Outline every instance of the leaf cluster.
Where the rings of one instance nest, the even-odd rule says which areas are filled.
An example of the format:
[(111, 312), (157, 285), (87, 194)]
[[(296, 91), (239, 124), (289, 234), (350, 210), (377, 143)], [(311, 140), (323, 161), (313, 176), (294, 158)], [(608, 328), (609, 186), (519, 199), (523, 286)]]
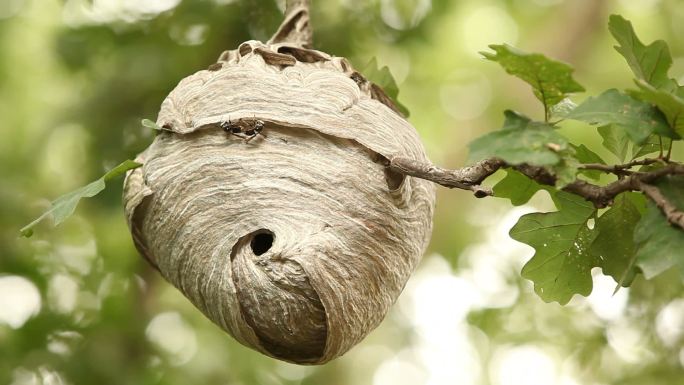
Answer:
[[(607, 210), (597, 207), (582, 196), (563, 190), (565, 186), (579, 180), (592, 179), (606, 184), (631, 175), (652, 171), (674, 162), (670, 157), (673, 143), (684, 137), (684, 88), (668, 75), (673, 62), (668, 46), (662, 39), (646, 45), (639, 40), (630, 22), (618, 15), (611, 15), (608, 28), (618, 44), (615, 48), (624, 58), (634, 74), (635, 89), (626, 90), (609, 89), (576, 105), (570, 98), (571, 94), (585, 90), (572, 76), (573, 69), (567, 64), (505, 45), (491, 45), (492, 52), (481, 53), (486, 59), (499, 63), (506, 72), (528, 83), (544, 109), (543, 120), (537, 121), (513, 111), (506, 111), (503, 127), (470, 142), (470, 161), (478, 161), (493, 157), (500, 158), (510, 166), (505, 177), (493, 188), (495, 196), (509, 199), (513, 205), (523, 205), (539, 190), (548, 191), (558, 211), (523, 215), (510, 232), (511, 238), (534, 247), (535, 254), (522, 270), (522, 277), (533, 281), (536, 293), (545, 301), (565, 304), (576, 294), (587, 296), (592, 290), (591, 269), (597, 267), (616, 281), (618, 287), (629, 286), (639, 273), (649, 279), (676, 265), (684, 275), (684, 230), (671, 224), (661, 207), (638, 192), (624, 192), (616, 196)], [(614, 155), (617, 163), (612, 166), (584, 144), (574, 144), (557, 130), (564, 119), (582, 122), (596, 129), (606, 150)], [(684, 210), (684, 176), (667, 176), (652, 183), (677, 210)], [(517, 170), (520, 166), (541, 167), (556, 179), (554, 184), (542, 184)], [(656, 157), (644, 158), (656, 152)]]

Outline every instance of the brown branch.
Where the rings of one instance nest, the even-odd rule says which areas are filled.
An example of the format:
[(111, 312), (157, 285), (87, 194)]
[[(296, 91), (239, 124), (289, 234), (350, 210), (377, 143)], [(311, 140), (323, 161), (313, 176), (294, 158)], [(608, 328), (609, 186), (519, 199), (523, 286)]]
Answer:
[(621, 193), (629, 191), (641, 191), (641, 185), (644, 183), (648, 184), (655, 181), (659, 178), (668, 175), (684, 175), (684, 165), (677, 163), (670, 163), (662, 168), (647, 172), (636, 172), (627, 177), (615, 181), (605, 186), (598, 186), (579, 179), (564, 187), (562, 190), (581, 196), (590, 201), (597, 207), (601, 208), (606, 207), (612, 204), (614, 198)]
[(286, 5), (285, 16), (283, 21), (278, 29), (268, 42), (268, 44), (285, 43), (289, 43), (299, 45), (305, 48), (313, 48), (313, 31), (310, 22), (310, 0), (287, 0)]
[[(449, 188), (456, 188), (473, 191), (478, 198), (492, 195), (491, 189), (480, 185), (486, 178), (502, 167), (512, 167), (529, 178), (541, 184), (555, 186), (557, 178), (545, 168), (526, 164), (513, 166), (509, 165), (501, 159), (493, 158), (481, 161), (472, 166), (451, 170), (440, 168), (428, 162), (423, 162), (401, 157), (395, 157), (389, 160), (387, 165), (392, 171), (431, 181)], [(596, 207), (601, 208), (611, 205), (615, 197), (621, 193), (629, 191), (642, 191), (642, 186), (655, 181), (659, 178), (668, 175), (684, 175), (684, 165), (677, 163), (669, 163), (663, 167), (649, 172), (635, 172), (605, 186), (600, 186), (578, 179), (560, 189), (564, 191), (580, 196), (593, 203)]]
[(636, 166), (643, 165), (648, 165), (659, 162), (665, 162), (662, 159), (648, 158), (640, 160), (635, 160), (624, 164), (614, 165), (609, 165), (597, 163), (592, 163), (584, 164), (579, 167), (581, 169), (592, 170), (596, 170), (614, 174), (619, 175), (625, 175), (633, 173), (629, 169)]
[(455, 188), (473, 191), (475, 196), (479, 198), (493, 195), (491, 189), (480, 185), (482, 181), (502, 167), (505, 166), (505, 162), (497, 158), (487, 159), (479, 162), (474, 165), (455, 170), (450, 170), (438, 167), (428, 162), (421, 162), (409, 158), (399, 157), (394, 157), (388, 161), (388, 166), (392, 171), (407, 175), (416, 177), (434, 182), (448, 188)]
[(640, 183), (640, 189), (648, 198), (652, 200), (663, 213), (670, 224), (677, 226), (684, 230), (684, 212), (680, 211), (674, 204), (667, 199), (657, 187), (644, 183)]

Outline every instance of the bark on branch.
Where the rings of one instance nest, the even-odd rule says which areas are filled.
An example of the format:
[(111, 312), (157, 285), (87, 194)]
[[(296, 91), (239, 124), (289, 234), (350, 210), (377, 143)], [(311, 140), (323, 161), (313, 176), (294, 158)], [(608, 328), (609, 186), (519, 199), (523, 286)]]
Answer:
[(583, 197), (595, 205), (600, 208), (606, 207), (612, 204), (614, 198), (621, 193), (629, 191), (641, 191), (642, 185), (651, 183), (664, 176), (669, 175), (684, 175), (684, 165), (677, 163), (669, 163), (663, 167), (649, 172), (635, 172), (628, 176), (617, 180), (605, 186), (598, 186), (579, 179), (563, 188), (563, 190)]
[(425, 179), (449, 188), (456, 188), (473, 191), (478, 198), (492, 195), (492, 190), (479, 184), (485, 179), (506, 164), (501, 160), (496, 158), (488, 159), (479, 162), (474, 165), (455, 170), (450, 170), (438, 167), (430, 163), (422, 163), (409, 158), (395, 157), (390, 160), (388, 165), (391, 170), (399, 173)]
[[(663, 212), (671, 223), (684, 229), (684, 212), (680, 211), (660, 193), (657, 187), (650, 185), (659, 178), (668, 175), (684, 175), (684, 165), (679, 163), (671, 162), (656, 170), (645, 172), (631, 172), (625, 174), (628, 168), (638, 165), (655, 163), (661, 160), (643, 160), (621, 165), (612, 166), (600, 165), (586, 165), (582, 168), (595, 169), (620, 175), (619, 179), (604, 186), (597, 185), (578, 179), (560, 189), (579, 196), (589, 201), (599, 208), (603, 208), (612, 204), (615, 197), (621, 193), (631, 191), (640, 191), (654, 201)], [(556, 177), (544, 167), (525, 165), (510, 165), (498, 158), (485, 159), (471, 166), (453, 170), (441, 168), (428, 163), (401, 157), (395, 157), (388, 160), (387, 168), (395, 172), (428, 180), (449, 188), (456, 188), (473, 191), (476, 197), (483, 197), (492, 195), (492, 190), (487, 187), (480, 185), (486, 178), (501, 168), (510, 167), (515, 169), (531, 179), (541, 184), (556, 186)]]
[(628, 163), (616, 165), (608, 165), (597, 163), (593, 163), (585, 164), (580, 167), (582, 169), (604, 171), (602, 172), (612, 173), (618, 175), (627, 175), (633, 173), (629, 169), (636, 166), (643, 165), (648, 165), (664, 161), (660, 159), (647, 158), (647, 159), (638, 160), (632, 161)]
[(678, 226), (684, 230), (684, 212), (678, 210), (676, 206), (665, 197), (657, 187), (645, 183), (641, 183), (640, 189), (648, 198), (652, 200), (663, 213), (670, 224)]

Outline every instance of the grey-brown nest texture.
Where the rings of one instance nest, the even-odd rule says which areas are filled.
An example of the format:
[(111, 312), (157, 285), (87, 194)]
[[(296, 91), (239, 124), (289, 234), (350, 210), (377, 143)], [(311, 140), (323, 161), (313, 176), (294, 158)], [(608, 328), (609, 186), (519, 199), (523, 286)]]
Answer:
[[(150, 263), (208, 317), (243, 344), (275, 358), (302, 364), (321, 364), (345, 353), (379, 324), (395, 300), (420, 259), (430, 237), (435, 191), (430, 182), (385, 171), (384, 162), (393, 155), (427, 160), (416, 131), (397, 111), (379, 87), (367, 81), (344, 59), (292, 45), (250, 41), (222, 55), (217, 64), (183, 79), (163, 103), (156, 123), (162, 128), (155, 140), (138, 158), (145, 166), (128, 173), (124, 194), (126, 214), (137, 247)], [(263, 120), (264, 130), (249, 141), (225, 131), (220, 125), (228, 121), (246, 130)]]

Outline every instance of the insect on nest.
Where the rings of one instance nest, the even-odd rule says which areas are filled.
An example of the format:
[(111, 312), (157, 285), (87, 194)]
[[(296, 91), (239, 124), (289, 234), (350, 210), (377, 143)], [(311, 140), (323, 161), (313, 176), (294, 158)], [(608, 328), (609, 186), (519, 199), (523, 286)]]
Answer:
[(224, 121), (219, 124), (222, 129), (226, 132), (243, 139), (247, 143), (259, 135), (266, 137), (262, 132), (265, 124), (262, 120), (254, 118), (249, 121), (242, 119), (238, 119), (235, 123), (230, 120)]

